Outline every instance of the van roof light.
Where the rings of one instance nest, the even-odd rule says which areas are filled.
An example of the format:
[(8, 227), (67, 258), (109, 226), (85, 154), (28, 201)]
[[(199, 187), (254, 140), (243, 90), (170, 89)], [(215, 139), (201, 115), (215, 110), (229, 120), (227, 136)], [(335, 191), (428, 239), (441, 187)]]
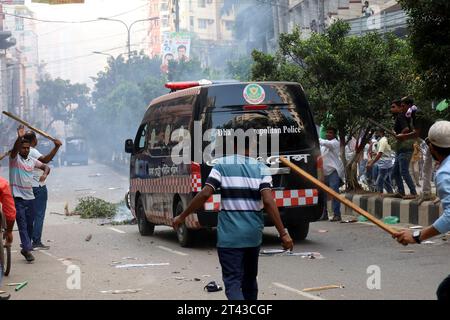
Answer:
[(212, 84), (212, 82), (208, 80), (204, 79), (197, 81), (172, 82), (169, 82), (165, 84), (165, 88), (171, 89), (172, 93), (174, 91), (186, 89), (199, 86)]

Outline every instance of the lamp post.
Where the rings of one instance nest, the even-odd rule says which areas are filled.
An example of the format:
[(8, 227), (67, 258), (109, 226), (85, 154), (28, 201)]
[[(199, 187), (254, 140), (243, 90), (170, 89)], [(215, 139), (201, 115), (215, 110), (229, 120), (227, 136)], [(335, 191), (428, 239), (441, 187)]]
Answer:
[(159, 17), (154, 17), (143, 19), (141, 19), (134, 21), (129, 25), (127, 25), (124, 21), (117, 19), (108, 18), (104, 17), (99, 17), (98, 20), (113, 21), (119, 22), (125, 26), (127, 30), (127, 40), (128, 56), (128, 60), (130, 59), (131, 53), (131, 48), (130, 40), (131, 32), (131, 28), (135, 23), (139, 22), (148, 21), (159, 20)]
[(118, 72), (116, 60), (112, 54), (111, 56), (111, 54), (98, 51), (92, 51), (93, 54), (105, 55), (111, 57), (114, 65), (114, 76), (115, 80), (117, 78), (116, 76)]

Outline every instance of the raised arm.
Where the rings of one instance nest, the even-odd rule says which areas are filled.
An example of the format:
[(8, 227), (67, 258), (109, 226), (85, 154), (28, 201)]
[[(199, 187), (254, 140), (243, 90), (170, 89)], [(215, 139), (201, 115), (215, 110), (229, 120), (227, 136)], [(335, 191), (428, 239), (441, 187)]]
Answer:
[(59, 140), (57, 139), (53, 141), (54, 143), (54, 147), (47, 155), (39, 157), (39, 161), (45, 164), (49, 163), (54, 157), (58, 151), (62, 144), (63, 143)]
[(12, 158), (16, 158), (18, 153), (19, 153), (22, 143), (22, 139), (25, 134), (25, 129), (23, 125), (20, 125), (17, 130), (17, 134), (18, 136), (14, 144), (13, 148), (10, 153), (10, 157)]

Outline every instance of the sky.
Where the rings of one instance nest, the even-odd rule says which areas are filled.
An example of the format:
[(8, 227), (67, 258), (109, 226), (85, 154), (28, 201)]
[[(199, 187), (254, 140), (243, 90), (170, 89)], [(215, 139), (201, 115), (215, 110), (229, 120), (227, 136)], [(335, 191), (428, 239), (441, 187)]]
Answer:
[[(87, 23), (66, 23), (36, 22), (36, 33), (38, 34), (39, 60), (47, 63), (45, 70), (53, 76), (71, 80), (72, 83), (79, 82), (86, 83), (90, 86), (94, 85), (90, 78), (106, 67), (108, 55), (92, 54), (93, 50), (110, 54), (115, 56), (126, 53), (127, 31), (125, 26), (119, 22), (105, 21), (96, 21)], [(95, 20), (100, 17), (113, 17), (122, 20), (128, 25), (137, 20), (147, 18), (147, 0), (85, 0), (85, 4), (51, 5), (31, 3), (31, 0), (26, 0), (26, 4), (34, 13), (35, 18), (44, 20), (59, 21), (74, 21)], [(147, 22), (138, 22), (131, 28), (131, 50), (139, 48), (135, 46), (143, 43), (147, 28)]]

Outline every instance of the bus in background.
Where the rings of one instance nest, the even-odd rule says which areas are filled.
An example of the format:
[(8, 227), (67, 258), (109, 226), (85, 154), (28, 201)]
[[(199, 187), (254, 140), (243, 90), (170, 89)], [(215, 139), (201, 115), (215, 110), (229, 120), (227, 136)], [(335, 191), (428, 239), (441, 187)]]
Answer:
[(68, 166), (75, 164), (84, 165), (88, 165), (88, 155), (87, 140), (82, 137), (69, 137), (65, 139), (65, 151), (63, 157), (63, 163)]

